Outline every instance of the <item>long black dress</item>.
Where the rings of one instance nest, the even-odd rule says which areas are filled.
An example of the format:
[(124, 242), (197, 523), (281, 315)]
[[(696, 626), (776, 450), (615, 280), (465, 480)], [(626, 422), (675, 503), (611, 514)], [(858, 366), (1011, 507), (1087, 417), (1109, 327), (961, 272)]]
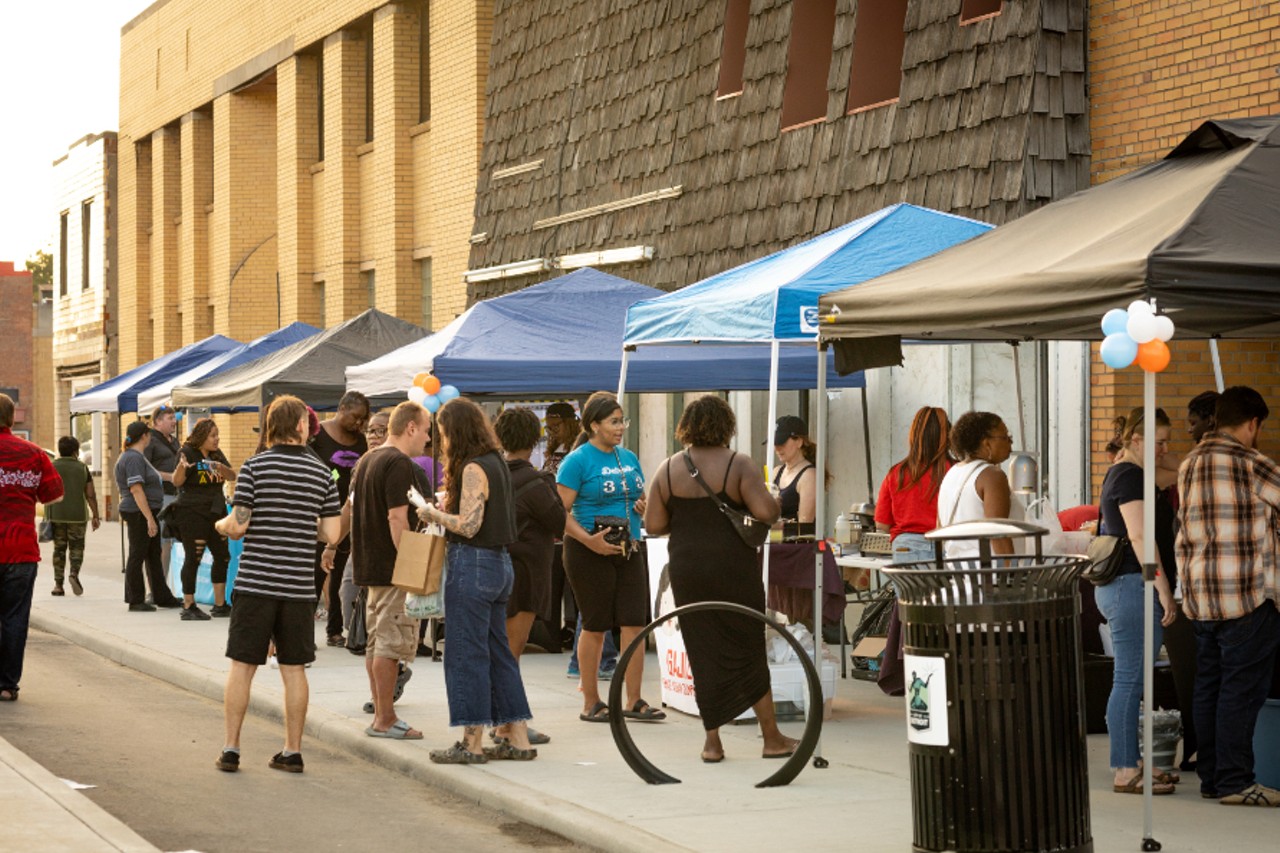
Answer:
[[(671, 494), (669, 463), (668, 470), (669, 553), (671, 586), (677, 607), (703, 601), (728, 601), (764, 612), (765, 599), (755, 551), (745, 544), (709, 497), (685, 498)], [(743, 615), (712, 611), (681, 616), (681, 630), (689, 657), (696, 689), (696, 699), (704, 728), (710, 730), (731, 722), (771, 690), (762, 623)], [(737, 509), (746, 510), (728, 498), (723, 484), (718, 496)]]

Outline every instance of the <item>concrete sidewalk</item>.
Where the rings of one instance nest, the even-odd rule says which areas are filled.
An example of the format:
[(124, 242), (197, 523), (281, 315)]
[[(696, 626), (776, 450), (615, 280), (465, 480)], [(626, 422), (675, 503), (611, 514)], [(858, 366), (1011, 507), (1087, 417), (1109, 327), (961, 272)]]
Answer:
[[(789, 787), (763, 790), (753, 787), (777, 766), (759, 759), (761, 743), (755, 726), (726, 727), (722, 733), (728, 759), (715, 766), (699, 762), (702, 730), (698, 720), (670, 711), (666, 724), (629, 726), (636, 743), (656, 765), (683, 780), (680, 785), (647, 786), (625, 765), (606, 726), (580, 722), (581, 698), (575, 682), (564, 677), (567, 655), (527, 654), (521, 664), (537, 728), (553, 736), (533, 763), (500, 762), (468, 767), (432, 765), (427, 751), (450, 744), (460, 733), (449, 729), (442, 666), (425, 659), (413, 664), (414, 675), (398, 707), (400, 715), (427, 735), (422, 742), (398, 742), (369, 738), (363, 732), (371, 719), (360, 710), (369, 697), (363, 659), (323, 645), (323, 625), (317, 623), (318, 660), (308, 672), (311, 690), (307, 735), (587, 845), (610, 851), (836, 849), (887, 851), (911, 849), (911, 819), (903, 700), (883, 696), (873, 683), (839, 680), (833, 718), (824, 727), (822, 750), (831, 767), (805, 770)], [(88, 538), (83, 597), (51, 598), (52, 576), (46, 544), (32, 615), (32, 626), (60, 635), (124, 665), (220, 701), (227, 666), (224, 655), (227, 620), (181, 622), (176, 611), (129, 613), (123, 603), (118, 531), (110, 523)], [(1195, 783), (1181, 786), (1176, 796), (1155, 798), (1155, 837), (1177, 851), (1212, 853), (1225, 849), (1261, 849), (1272, 842), (1280, 818), (1267, 810), (1232, 808), (1199, 798)], [(1092, 815), (1096, 851), (1137, 850), (1142, 835), (1142, 799), (1112, 793), (1105, 735), (1089, 737)], [(280, 718), (282, 693), (278, 675), (264, 666), (256, 678), (251, 711), (272, 718)], [(648, 656), (645, 697), (658, 703), (655, 658)], [(196, 733), (209, 743), (209, 771), (222, 744), (222, 731)], [(246, 768), (263, 763), (268, 756), (245, 756)], [(798, 736), (799, 723), (785, 727)], [(24, 693), (22, 701), (41, 701)]]

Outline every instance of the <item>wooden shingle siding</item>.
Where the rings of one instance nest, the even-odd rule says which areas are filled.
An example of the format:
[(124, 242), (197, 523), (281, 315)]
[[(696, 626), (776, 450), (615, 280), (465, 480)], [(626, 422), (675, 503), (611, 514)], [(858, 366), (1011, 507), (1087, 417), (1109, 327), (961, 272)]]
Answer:
[[(671, 290), (828, 230), (887, 205), (905, 200), (999, 224), (1088, 185), (1090, 150), (1085, 82), (1085, 0), (1026, 0), (1005, 3), (1001, 14), (961, 27), (957, 0), (910, 0), (906, 13), (901, 85), (898, 102), (846, 115), (857, 0), (839, 0), (828, 82), (826, 120), (782, 134), (780, 123), (793, 0), (752, 0), (741, 95), (716, 100), (725, 0), (496, 0), (485, 133), (473, 231), (491, 236), (471, 249), (472, 269), (531, 258), (636, 245), (655, 246), (653, 261), (610, 268), (612, 273)], [(679, 185), (682, 196), (536, 230), (533, 223)], [(540, 279), (533, 276), (471, 285), (471, 301), (527, 286)], [(542, 169), (492, 180), (492, 173), (540, 158)]]

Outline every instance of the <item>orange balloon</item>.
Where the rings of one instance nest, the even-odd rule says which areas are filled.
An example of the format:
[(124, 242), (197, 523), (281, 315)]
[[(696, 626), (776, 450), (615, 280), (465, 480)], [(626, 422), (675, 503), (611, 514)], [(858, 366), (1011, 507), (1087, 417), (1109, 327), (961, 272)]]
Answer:
[(1170, 351), (1166, 343), (1157, 338), (1139, 345), (1135, 362), (1144, 370), (1155, 373), (1162, 372), (1169, 364), (1171, 357)]
[(431, 378), (430, 374), (425, 372), (416, 374), (413, 380), (413, 385), (419, 387), (423, 387), (426, 381)]
[(422, 382), (420, 387), (429, 395), (434, 395), (441, 389), (441, 383), (439, 379), (431, 375), (427, 375), (425, 380)]

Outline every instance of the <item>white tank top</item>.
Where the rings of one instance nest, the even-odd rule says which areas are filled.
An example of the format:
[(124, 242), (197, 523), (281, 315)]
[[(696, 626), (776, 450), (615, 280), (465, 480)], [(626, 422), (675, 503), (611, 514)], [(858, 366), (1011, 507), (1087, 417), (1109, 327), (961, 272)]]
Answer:
[[(976, 489), (977, 480), (982, 474), (982, 469), (993, 466), (984, 460), (976, 459), (954, 465), (945, 476), (939, 488), (938, 499), (938, 522), (941, 527), (968, 521), (982, 520), (985, 516), (984, 504)], [(945, 555), (947, 559), (977, 557), (979, 553), (977, 540), (958, 540), (945, 543)], [(1022, 504), (1016, 499), (1011, 501), (1009, 517), (1020, 521), (1024, 514)], [(1019, 553), (1022, 543), (1021, 537), (1014, 540), (1014, 551)]]

